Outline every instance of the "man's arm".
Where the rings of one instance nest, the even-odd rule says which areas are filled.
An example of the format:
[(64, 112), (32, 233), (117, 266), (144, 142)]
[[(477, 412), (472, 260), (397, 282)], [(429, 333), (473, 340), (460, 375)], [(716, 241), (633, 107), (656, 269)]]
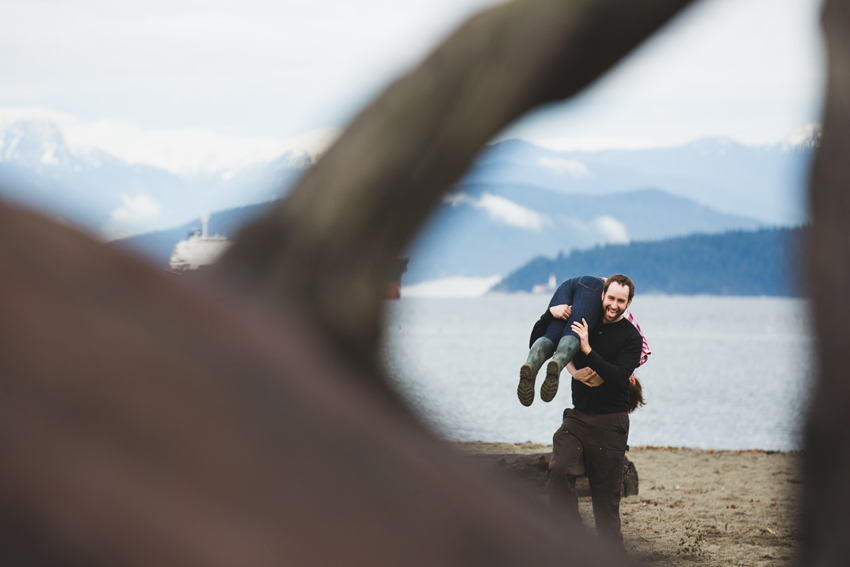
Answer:
[(574, 379), (590, 387), (598, 386), (602, 384), (604, 381), (594, 370), (589, 367), (585, 367), (577, 370), (572, 361), (570, 361), (566, 367), (567, 370)]
[(601, 376), (606, 381), (610, 381), (616, 384), (627, 384), (634, 370), (638, 365), (640, 359), (642, 343), (639, 335), (632, 335), (618, 352), (613, 363), (606, 362), (597, 352), (592, 350), (586, 357), (587, 364)]
[(623, 384), (627, 383), (634, 370), (638, 365), (641, 355), (642, 341), (640, 333), (631, 334), (617, 354), (613, 363), (606, 362), (597, 352), (593, 351), (589, 343), (588, 326), (583, 318), (581, 323), (575, 322), (571, 328), (579, 337), (581, 350), (586, 356), (587, 366), (594, 370), (604, 381), (610, 381), (615, 384)]

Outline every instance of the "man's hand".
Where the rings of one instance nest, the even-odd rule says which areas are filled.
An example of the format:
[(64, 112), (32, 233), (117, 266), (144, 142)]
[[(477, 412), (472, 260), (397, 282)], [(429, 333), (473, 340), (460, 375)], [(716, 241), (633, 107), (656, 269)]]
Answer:
[(557, 305), (550, 308), (549, 310), (553, 317), (560, 319), (567, 320), (571, 313), (571, 305)]
[(597, 386), (604, 382), (595, 371), (588, 367), (585, 367), (573, 373), (573, 378), (591, 387)]
[(581, 382), (585, 383), (590, 380), (593, 375), (597, 375), (595, 371), (588, 367), (583, 368), (578, 370), (573, 374), (573, 378)]
[(588, 338), (589, 330), (588, 326), (584, 318), (583, 318), (581, 322), (574, 322), (571, 328), (578, 336), (580, 340), (580, 347), (582, 352), (586, 355), (590, 353), (591, 349)]

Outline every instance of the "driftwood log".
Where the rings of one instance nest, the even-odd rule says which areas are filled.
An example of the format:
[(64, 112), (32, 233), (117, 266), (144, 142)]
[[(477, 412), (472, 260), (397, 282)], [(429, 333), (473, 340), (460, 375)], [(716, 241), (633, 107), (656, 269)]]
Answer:
[[(0, 562), (21, 565), (204, 565), (514, 565), (521, 564), (618, 565), (624, 562), (559, 524), (503, 480), (481, 473), (430, 435), (393, 396), (375, 363), (381, 336), (381, 296), (394, 259), (406, 246), (450, 185), (457, 180), (488, 139), (531, 107), (576, 94), (689, 3), (685, 0), (520, 0), (493, 8), (471, 19), (413, 72), (395, 83), (358, 117), (279, 209), (244, 232), (205, 286), (170, 280), (143, 262), (62, 225), (14, 207), (0, 207)], [(812, 179), (812, 227), (809, 257), (820, 374), (808, 421), (804, 524), (806, 565), (845, 565), (850, 557), (850, 486), (843, 480), (850, 460), (850, 381), (846, 379), (850, 277), (850, 50), (850, 7), (847, 0), (827, 0), (824, 17), (830, 61), (824, 135)]]
[[(524, 454), (482, 454), (472, 455), (472, 458), (495, 469), (502, 470), (519, 479), (539, 493), (545, 491), (548, 479), (547, 472), (552, 453)], [(635, 465), (626, 457), (624, 465), (624, 476), (621, 494), (625, 497), (639, 494), (639, 478)], [(576, 478), (576, 491), (580, 497), (589, 497), (591, 494), (588, 480), (586, 476)]]
[(24, 565), (226, 566), (319, 565), (616, 565), (624, 562), (549, 516), (546, 510), (502, 479), (480, 472), (437, 440), (392, 395), (376, 364), (382, 321), (381, 298), (395, 259), (487, 140), (531, 107), (571, 95), (585, 87), (687, 4), (688, 0), (519, 0), (476, 15), (412, 73), (396, 82), (360, 115), (276, 211), (245, 230), (205, 285), (170, 278), (121, 250), (110, 248), (72, 229), (11, 206), (0, 207), (0, 526), (15, 528), (0, 539), (0, 562)]
[(821, 146), (816, 157), (810, 184), (811, 231), (808, 246), (808, 286), (812, 298), (819, 374), (810, 404), (805, 441), (806, 448), (803, 523), (804, 556), (801, 564), (812, 566), (836, 566), (850, 564), (850, 513), (850, 488), (844, 478), (850, 467), (850, 384), (847, 368), (847, 353), (850, 348), (850, 301), (846, 298), (850, 293), (850, 137), (850, 3), (846, 0), (826, 0), (822, 17), (828, 53), (828, 80)]

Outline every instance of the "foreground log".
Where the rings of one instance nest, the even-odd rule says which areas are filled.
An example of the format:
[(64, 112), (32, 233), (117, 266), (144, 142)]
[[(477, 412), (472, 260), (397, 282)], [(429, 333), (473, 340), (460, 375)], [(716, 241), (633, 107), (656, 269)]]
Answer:
[[(519, 479), (539, 492), (544, 492), (548, 479), (547, 472), (552, 453), (526, 454), (480, 454), (472, 455), (473, 459), (495, 469), (503, 471)], [(624, 464), (624, 476), (621, 494), (625, 497), (639, 494), (639, 479), (636, 467), (627, 457)], [(576, 489), (580, 497), (587, 497), (591, 495), (587, 476), (577, 477), (576, 484)]]
[[(589, 544), (581, 530), (565, 529), (504, 480), (476, 472), (388, 397), (375, 363), (381, 328), (381, 298), (395, 258), (487, 140), (528, 108), (578, 92), (687, 4), (687, 0), (526, 0), (501, 5), (473, 19), (418, 69), (388, 89), (349, 129), (278, 210), (243, 233), (216, 273), (219, 289), (170, 280), (145, 264), (73, 230), (12, 207), (0, 206), (0, 532), (0, 563), (28, 565), (402, 565), (621, 565), (625, 561)], [(823, 145), (813, 174), (811, 276), (821, 375), (812, 403), (807, 434), (805, 540), (806, 565), (845, 565), (850, 554), (850, 486), (843, 480), (850, 461), (850, 382), (846, 378), (850, 276), (850, 72), (850, 9), (846, 0), (828, 0), (826, 10), (830, 72)]]
[(246, 310), (201, 287), (182, 284), (120, 250), (107, 247), (85, 235), (22, 210), (0, 205), (0, 430), (0, 525), (13, 527), (0, 538), (0, 565), (254, 566), (307, 565), (517, 565), (529, 561), (558, 564), (567, 554), (574, 565), (595, 565), (603, 554), (564, 530), (502, 480), (478, 474), (409, 416), (369, 391), (310, 322), (270, 318), (260, 311)]
[(801, 564), (815, 566), (842, 566), (850, 563), (850, 516), (847, 512), (850, 501), (850, 487), (846, 481), (846, 472), (850, 465), (850, 382), (847, 377), (847, 353), (850, 346), (850, 304), (846, 297), (850, 289), (850, 202), (850, 77), (850, 6), (846, 0), (827, 0), (822, 17), (828, 51), (828, 81), (822, 140), (815, 162), (811, 179), (810, 198), (812, 224), (808, 249), (808, 284), (812, 296), (819, 375), (811, 400), (805, 440), (806, 453), (803, 519), (804, 556)]
[(0, 540), (0, 563), (29, 565), (224, 566), (331, 565), (618, 565), (624, 562), (564, 526), (505, 481), (473, 470), (389, 397), (375, 363), (381, 327), (381, 298), (394, 262), (452, 182), (458, 178), (490, 137), (533, 106), (578, 92), (674, 15), (689, 0), (526, 0), (498, 6), (473, 19), (413, 73), (387, 90), (348, 130), (277, 211), (244, 232), (212, 276), (221, 286), (169, 278), (137, 259), (71, 229), (14, 207), (0, 206), (0, 526), (17, 527)]

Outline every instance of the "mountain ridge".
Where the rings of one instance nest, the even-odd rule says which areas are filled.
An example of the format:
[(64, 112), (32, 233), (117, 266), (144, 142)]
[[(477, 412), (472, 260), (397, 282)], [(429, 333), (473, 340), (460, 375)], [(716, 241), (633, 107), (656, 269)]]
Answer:
[[(706, 139), (683, 147), (563, 153), (520, 140), (507, 140), (488, 146), (464, 178), (452, 189), (408, 252), (411, 257), (406, 283), (414, 283), (454, 276), (491, 276), (508, 272), (537, 254), (552, 255), (599, 244), (661, 239), (699, 231), (708, 233), (799, 223), (806, 219), (802, 198), (805, 174), (820, 131), (809, 127), (784, 147), (750, 148), (728, 139)], [(61, 129), (54, 124), (18, 121), (0, 130), (0, 188), (4, 197), (78, 224), (111, 240), (158, 231), (178, 235), (202, 213), (266, 204), (286, 196), (300, 175), (316, 162), (321, 154), (292, 149), (269, 161), (220, 172), (180, 176), (153, 166), (127, 163), (102, 152), (81, 153), (68, 146)], [(161, 245), (151, 246), (152, 253), (162, 258)]]
[(552, 274), (558, 282), (573, 277), (586, 274), (608, 276), (621, 272), (632, 278), (639, 293), (693, 294), (800, 297), (804, 295), (804, 282), (799, 278), (807, 227), (759, 229), (755, 231), (732, 231), (715, 235), (696, 234), (653, 242), (635, 242), (624, 245), (610, 245), (575, 251), (552, 258), (537, 257), (513, 271), (494, 287), (490, 292), (530, 292), (535, 285), (546, 284)]
[(411, 258), (405, 280), (408, 285), (454, 276), (472, 276), (483, 277), (507, 273), (537, 255), (550, 255), (612, 242), (628, 242), (634, 240), (656, 240), (700, 231), (710, 233), (736, 229), (755, 229), (765, 225), (753, 219), (720, 213), (683, 197), (672, 195), (661, 189), (641, 189), (609, 195), (573, 195), (548, 189), (520, 187), (507, 183), (496, 185), (467, 184), (458, 187), (437, 210), (407, 253)]
[(218, 210), (265, 202), (281, 197), (301, 174), (320, 157), (298, 148), (287, 151), (267, 163), (239, 168), (235, 171), (204, 176), (188, 175), (182, 177), (164, 169), (145, 164), (129, 164), (99, 149), (81, 151), (69, 146), (61, 129), (51, 122), (18, 120), (0, 131), (0, 187), (3, 197), (74, 223), (110, 239), (182, 225), (189, 219), (209, 210)]
[(475, 166), (460, 183), (531, 183), (571, 194), (609, 194), (646, 186), (660, 187), (673, 194), (683, 196), (722, 212), (752, 217), (766, 224), (791, 225), (807, 222), (805, 187), (812, 156), (820, 138), (820, 130), (813, 126), (793, 135), (793, 143), (788, 141), (770, 146), (750, 147), (728, 139), (710, 138), (671, 148), (651, 148), (634, 150), (556, 151), (517, 139), (504, 140), (493, 145), (479, 159)]

